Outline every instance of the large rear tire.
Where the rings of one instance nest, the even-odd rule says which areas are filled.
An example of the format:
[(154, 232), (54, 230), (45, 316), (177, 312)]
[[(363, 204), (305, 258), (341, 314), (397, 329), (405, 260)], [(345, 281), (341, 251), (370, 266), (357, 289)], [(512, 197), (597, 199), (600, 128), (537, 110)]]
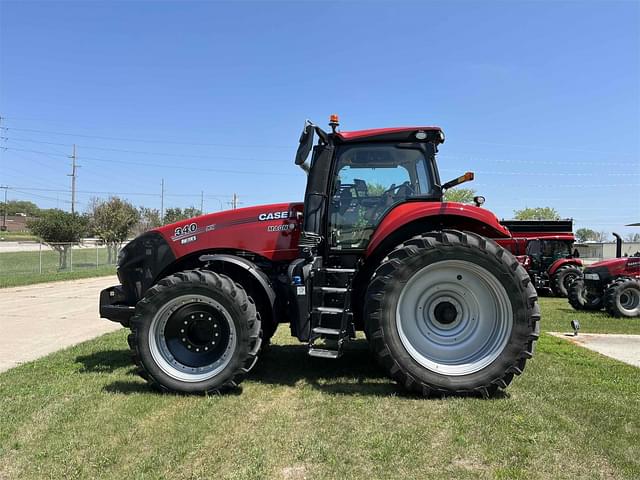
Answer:
[(561, 267), (554, 273), (552, 280), (552, 289), (555, 295), (559, 297), (567, 297), (571, 284), (577, 279), (582, 277), (582, 271), (578, 266), (569, 264)]
[(191, 270), (178, 273), (165, 278), (148, 290), (143, 299), (138, 302), (135, 314), (132, 318), (129, 344), (140, 375), (158, 390), (188, 393), (209, 393), (220, 392), (238, 386), (256, 362), (261, 343), (260, 332), (260, 320), (253, 301), (239, 284), (234, 284), (229, 277), (206, 270)]
[(367, 330), (372, 349), (379, 362), (391, 377), (408, 390), (422, 394), (477, 393), (487, 396), (508, 385), (515, 375), (522, 374), (527, 360), (532, 357), (535, 343), (539, 335), (540, 314), (535, 290), (526, 271), (512, 255), (493, 241), (475, 234), (455, 231), (444, 231), (419, 235), (399, 245), (384, 259), (371, 280), (366, 299)]
[(628, 278), (617, 279), (611, 286), (610, 284), (605, 293), (605, 308), (609, 314), (615, 317), (624, 317), (629, 318), (640, 317), (640, 280)]
[(578, 278), (573, 282), (569, 288), (568, 297), (568, 302), (574, 309), (579, 310), (594, 311), (601, 310), (603, 305), (602, 296), (595, 296), (589, 293), (582, 278)]

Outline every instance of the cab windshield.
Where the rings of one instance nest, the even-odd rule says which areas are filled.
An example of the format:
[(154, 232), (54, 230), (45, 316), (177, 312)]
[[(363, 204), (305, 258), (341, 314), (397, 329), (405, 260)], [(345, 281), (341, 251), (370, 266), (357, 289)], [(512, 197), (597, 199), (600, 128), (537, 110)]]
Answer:
[(375, 145), (356, 145), (343, 147), (339, 150), (332, 193), (331, 218), (331, 230), (334, 246), (338, 248), (364, 248), (383, 215), (394, 206), (412, 197), (425, 197), (434, 193), (434, 183), (431, 165), (423, 149), (416, 145), (406, 144), (377, 144)]

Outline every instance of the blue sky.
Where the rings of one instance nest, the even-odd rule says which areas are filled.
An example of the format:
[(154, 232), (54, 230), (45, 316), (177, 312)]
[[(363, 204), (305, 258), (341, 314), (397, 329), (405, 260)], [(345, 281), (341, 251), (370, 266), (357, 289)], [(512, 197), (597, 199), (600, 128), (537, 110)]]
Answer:
[(487, 197), (487, 207), (501, 217), (511, 217), (514, 209), (530, 206), (554, 206), (563, 216), (576, 218), (577, 226), (632, 232), (620, 226), (640, 219), (640, 2), (254, 2), (1, 2), (0, 7), (0, 107), (1, 123), (0, 184), (11, 185), (10, 198), (32, 200), (45, 207), (69, 208), (70, 144), (77, 143), (79, 208), (85, 209), (90, 198), (117, 192), (137, 205), (160, 207), (160, 179), (165, 178), (166, 206), (199, 206), (202, 191), (208, 212), (225, 207), (235, 191), (244, 205), (303, 199), (305, 176), (292, 164), (299, 132), (306, 117), (324, 125), (330, 113), (340, 113), (343, 130), (421, 124), (442, 126), (448, 138), (438, 159), (443, 179), (470, 169), (476, 171), (475, 189)]

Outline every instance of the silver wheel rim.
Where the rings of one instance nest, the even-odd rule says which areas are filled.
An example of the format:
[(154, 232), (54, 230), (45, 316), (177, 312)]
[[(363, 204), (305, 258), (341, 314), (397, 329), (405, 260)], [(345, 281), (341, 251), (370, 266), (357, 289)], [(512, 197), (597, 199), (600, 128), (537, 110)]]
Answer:
[[(158, 367), (167, 375), (177, 380), (185, 382), (198, 382), (208, 380), (219, 374), (229, 363), (236, 349), (237, 339), (235, 325), (227, 310), (218, 302), (206, 296), (189, 294), (177, 297), (164, 305), (154, 316), (151, 323), (148, 337), (151, 356)], [(204, 366), (194, 367), (183, 364), (174, 357), (168, 347), (164, 334), (166, 325), (172, 314), (182, 307), (200, 302), (216, 309), (227, 324), (229, 331), (228, 345), (220, 357), (216, 361)]]
[[(513, 318), (511, 303), (505, 289), (495, 276), (481, 266), (463, 260), (444, 260), (427, 266), (415, 273), (407, 282), (401, 291), (396, 310), (396, 325), (401, 342), (412, 358), (426, 369), (444, 375), (456, 376), (472, 374), (487, 367), (502, 353), (511, 335)], [(452, 321), (451, 306), (455, 309), (455, 316)]]
[(632, 316), (640, 315), (640, 291), (634, 288), (627, 288), (622, 290), (620, 294), (619, 301), (621, 310), (627, 315)]

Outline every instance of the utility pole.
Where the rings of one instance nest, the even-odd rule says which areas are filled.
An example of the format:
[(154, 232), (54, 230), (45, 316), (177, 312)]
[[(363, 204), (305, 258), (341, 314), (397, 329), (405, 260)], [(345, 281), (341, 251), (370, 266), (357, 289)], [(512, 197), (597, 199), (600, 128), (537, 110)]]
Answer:
[(231, 203), (230, 201), (233, 210), (237, 209), (237, 206), (239, 202), (239, 198), (237, 194), (235, 193), (234, 192), (232, 199)]
[(3, 218), (3, 222), (1, 231), (6, 231), (7, 229), (6, 225), (7, 219), (7, 212), (8, 208), (7, 199), (7, 192), (9, 187), (5, 185), (6, 186), (0, 186), (0, 189), (4, 189), (4, 201)]
[(77, 170), (78, 166), (76, 163), (76, 146), (74, 143), (73, 148), (73, 154), (68, 158), (72, 158), (72, 173), (67, 175), (71, 177), (72, 200), (71, 198), (71, 213), (73, 214), (75, 213), (76, 195), (76, 184)]
[(203, 214), (204, 214), (204, 191), (201, 191), (201, 196), (200, 213)]
[(161, 183), (161, 206), (160, 213), (161, 223), (164, 224), (164, 178), (162, 178)]

